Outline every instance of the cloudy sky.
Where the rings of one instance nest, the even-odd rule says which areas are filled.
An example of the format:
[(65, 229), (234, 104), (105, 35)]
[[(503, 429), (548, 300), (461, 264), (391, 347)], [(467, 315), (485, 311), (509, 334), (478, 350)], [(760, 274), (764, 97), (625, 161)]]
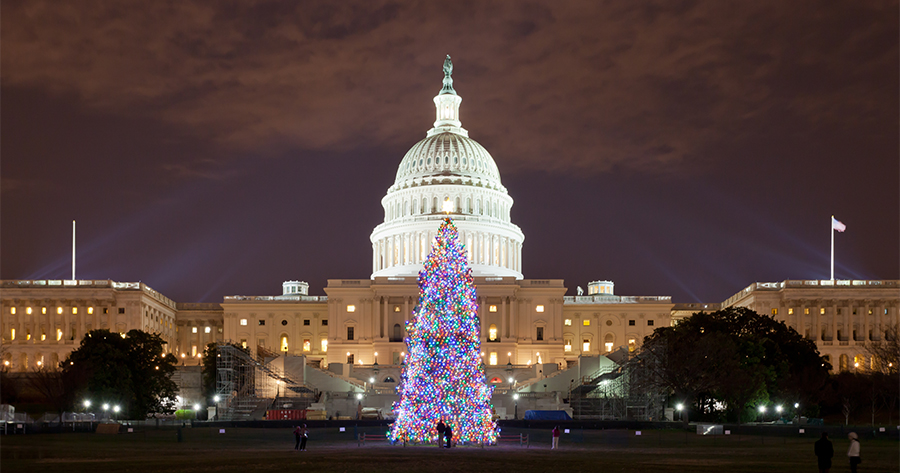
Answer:
[(180, 302), (220, 301), (225, 294), (279, 294), (282, 280), (308, 280), (313, 294), (322, 294), (327, 279), (368, 278), (371, 272), (370, 231), (384, 218), (380, 203), (405, 152), (423, 137), (435, 118), (432, 98), (441, 88), (443, 56), (451, 54), (463, 125), (493, 156), (514, 202), (511, 219), (525, 232), (524, 274), (531, 279), (561, 278), (570, 289), (596, 279), (612, 279), (621, 295), (671, 295), (676, 302), (719, 302), (753, 282), (829, 278), (830, 215), (848, 225), (835, 239), (837, 279), (900, 279), (900, 78), (898, 1), (783, 1), (387, 2), (157, 1), (149, 2), (0, 0), (0, 190), (0, 276), (4, 279), (70, 278), (71, 220), (78, 220), (78, 278), (142, 281)]

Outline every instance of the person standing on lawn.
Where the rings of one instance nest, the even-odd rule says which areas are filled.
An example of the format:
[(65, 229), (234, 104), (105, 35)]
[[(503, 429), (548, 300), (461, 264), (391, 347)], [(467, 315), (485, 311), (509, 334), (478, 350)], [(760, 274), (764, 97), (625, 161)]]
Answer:
[(558, 449), (558, 445), (560, 436), (560, 430), (558, 425), (553, 428), (552, 433), (552, 442), (551, 449)]
[(301, 441), (301, 429), (299, 425), (298, 424), (293, 431), (293, 433), (295, 437), (295, 450), (299, 450), (299, 448)]
[(855, 432), (851, 432), (848, 436), (850, 440), (850, 444), (847, 455), (848, 455), (850, 464), (850, 469), (851, 473), (857, 473), (857, 466), (861, 463), (860, 454), (860, 445), (858, 441), (858, 437)]
[(309, 433), (309, 431), (306, 424), (303, 424), (301, 429), (300, 427), (301, 441), (300, 440), (299, 450), (301, 451), (305, 451), (306, 449), (306, 445)]
[(834, 453), (833, 443), (828, 438), (828, 432), (822, 432), (821, 437), (818, 441), (815, 442), (814, 448), (814, 452), (817, 457), (818, 468), (820, 473), (828, 473), (832, 465), (832, 460)]

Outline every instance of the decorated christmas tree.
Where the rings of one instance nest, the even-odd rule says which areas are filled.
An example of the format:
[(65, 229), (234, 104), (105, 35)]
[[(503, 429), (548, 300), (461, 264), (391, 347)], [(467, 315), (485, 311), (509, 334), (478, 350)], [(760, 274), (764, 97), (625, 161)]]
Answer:
[(432, 441), (439, 437), (435, 426), (441, 421), (452, 429), (454, 439), (458, 442), (481, 443), (495, 443), (496, 431), (490, 403), (492, 388), (486, 384), (480, 349), (480, 329), (473, 278), (467, 265), (465, 249), (460, 242), (457, 230), (450, 218), (446, 218), (439, 229), (436, 240), (419, 276), (419, 300), (412, 317), (407, 323), (407, 345), (408, 355), (398, 391), (400, 395), (397, 418), (393, 424), (390, 435), (392, 440), (419, 443)]

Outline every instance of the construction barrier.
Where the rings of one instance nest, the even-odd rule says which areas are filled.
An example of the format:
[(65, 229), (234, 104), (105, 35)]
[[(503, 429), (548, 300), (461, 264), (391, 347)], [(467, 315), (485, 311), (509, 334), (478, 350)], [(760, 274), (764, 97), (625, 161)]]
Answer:
[(501, 442), (512, 443), (517, 443), (521, 446), (529, 447), (529, 439), (527, 434), (521, 434), (517, 435), (500, 435), (498, 436), (496, 445), (500, 445)]
[(306, 420), (306, 410), (268, 410), (266, 414), (266, 420)]
[(366, 442), (386, 442), (390, 443), (390, 440), (387, 434), (374, 434), (360, 433), (358, 436), (358, 446), (364, 446)]

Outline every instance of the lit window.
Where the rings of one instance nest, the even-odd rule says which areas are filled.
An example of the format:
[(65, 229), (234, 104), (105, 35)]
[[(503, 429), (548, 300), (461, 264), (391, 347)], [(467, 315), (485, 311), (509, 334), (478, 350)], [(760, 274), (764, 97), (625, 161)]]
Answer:
[(572, 320), (570, 319), (565, 319), (564, 321), (564, 325), (569, 326), (573, 325), (572, 324)]
[(489, 364), (492, 365), (497, 365), (497, 352), (491, 352), (489, 358)]
[(58, 328), (57, 331), (57, 335), (56, 340), (59, 341), (61, 340), (62, 336), (62, 330)]
[(72, 310), (72, 314), (77, 314), (78, 312), (78, 308), (76, 307), (72, 307), (71, 312)]
[(246, 319), (240, 319), (240, 325), (244, 326), (248, 325), (248, 320)]
[(26, 341), (31, 340), (31, 336), (30, 329), (26, 329)]
[(354, 362), (354, 355), (349, 353), (347, 355), (347, 364), (352, 365)]
[(204, 328), (205, 333), (211, 333), (211, 327), (208, 326)]
[(635, 351), (636, 345), (636, 340), (634, 339), (629, 339), (628, 342), (628, 348), (629, 352), (631, 352)]
[(355, 305), (347, 305), (346, 310), (349, 313), (355, 312), (356, 308)]
[(15, 328), (12, 328), (11, 331), (11, 340), (15, 340), (16, 333)]
[(808, 308), (804, 308), (804, 313), (805, 315), (809, 315), (810, 311), (810, 309)]
[(589, 319), (584, 319), (583, 322), (583, 326), (590, 326), (591, 324)]
[(41, 341), (45, 341), (46, 339), (46, 333), (42, 331), (40, 339)]
[(495, 305), (490, 305), (489, 308), (489, 312), (497, 312), (497, 306)]
[(497, 339), (497, 328), (495, 324), (492, 324), (489, 329), (489, 340), (492, 341), (496, 341)]
[(191, 356), (193, 357), (197, 355), (197, 347), (196, 345), (192, 345)]
[(32, 309), (31, 307), (27, 307), (26, 310), (26, 314), (30, 315), (31, 313), (32, 315)]
[(788, 315), (793, 315), (794, 313), (794, 309), (792, 308), (788, 308)]
[(16, 309), (15, 307), (11, 307), (10, 310), (10, 314), (15, 315), (16, 313)]
[(47, 313), (47, 309), (46, 307), (42, 307), (41, 310), (42, 314), (46, 314)]
[(287, 352), (289, 348), (288, 341), (288, 337), (284, 334), (281, 338), (281, 351), (286, 352)]
[(62, 307), (58, 307), (57, 310), (57, 314), (61, 314), (60, 315), (63, 313), (63, 309)]
[(820, 308), (820, 315), (824, 315), (825, 313), (825, 308)]
[(778, 309), (776, 308), (772, 308), (772, 314), (773, 316), (777, 316), (778, 314)]
[(197, 327), (192, 327), (192, 333), (196, 333), (198, 332)]
[(571, 340), (567, 339), (566, 341), (565, 339), (565, 344), (564, 348), (565, 352), (571, 352), (572, 350), (572, 344)]
[(400, 313), (400, 307), (398, 306), (394, 306), (394, 312), (398, 313), (399, 311)]
[(92, 315), (94, 311), (94, 308), (92, 307), (88, 307), (88, 314), (91, 314)]
[(584, 340), (583, 343), (583, 352), (590, 352), (590, 341), (588, 340)]
[(611, 342), (606, 342), (605, 344), (604, 342), (605, 349), (607, 353), (612, 351), (613, 347), (613, 343)]
[(245, 339), (241, 339), (241, 347), (244, 349), (248, 348), (247, 347), (247, 340)]
[(540, 313), (544, 312), (544, 306), (542, 305), (537, 305), (535, 310)]
[(309, 339), (304, 339), (303, 344), (303, 351), (305, 352), (309, 352), (311, 349), (311, 343)]
[(326, 354), (328, 346), (328, 342), (327, 339), (322, 339), (321, 342), (321, 351)]

